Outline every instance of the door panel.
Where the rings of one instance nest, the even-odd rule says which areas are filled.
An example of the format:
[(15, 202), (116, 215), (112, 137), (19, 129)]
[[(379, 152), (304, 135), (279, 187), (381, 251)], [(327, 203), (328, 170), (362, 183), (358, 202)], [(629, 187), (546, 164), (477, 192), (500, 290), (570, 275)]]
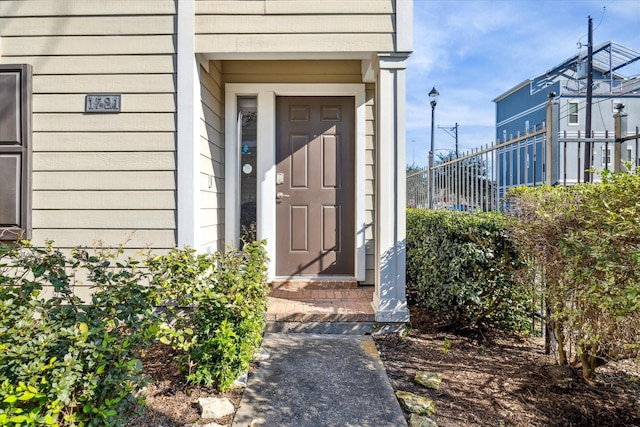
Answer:
[(309, 250), (308, 239), (309, 211), (308, 206), (296, 206), (294, 205), (290, 207), (290, 228), (289, 232), (291, 237), (290, 251), (294, 252), (305, 252)]
[(291, 168), (290, 172), (291, 182), (291, 187), (299, 189), (308, 189), (308, 172), (309, 158), (308, 153), (309, 135), (291, 135)]
[(284, 175), (284, 183), (277, 185), (276, 217), (277, 249), (276, 274), (280, 276), (309, 275), (354, 275), (355, 237), (355, 105), (353, 97), (278, 97), (277, 102), (276, 149), (277, 173)]

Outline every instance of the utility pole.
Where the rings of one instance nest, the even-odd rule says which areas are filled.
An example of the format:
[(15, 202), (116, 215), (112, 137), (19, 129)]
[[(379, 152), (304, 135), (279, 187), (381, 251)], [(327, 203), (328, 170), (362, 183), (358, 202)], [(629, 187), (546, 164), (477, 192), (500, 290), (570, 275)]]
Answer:
[[(459, 157), (458, 138), (458, 124), (457, 121), (453, 127), (447, 127), (437, 126), (442, 129), (450, 135), (454, 137), (455, 141), (455, 155), (456, 161)], [(460, 186), (461, 188), (460, 179), (460, 162), (456, 162), (456, 172), (454, 185), (454, 189), (456, 196), (456, 209), (458, 209), (460, 204)], [(453, 134), (450, 132), (454, 132)]]
[(588, 20), (588, 42), (587, 65), (587, 81), (585, 119), (585, 136), (587, 140), (585, 144), (584, 169), (584, 183), (591, 182), (591, 173), (587, 171), (592, 167), (592, 142), (589, 140), (592, 136), (592, 103), (593, 81), (593, 28), (592, 19), (589, 15)]
[(459, 158), (458, 141), (458, 123), (454, 123), (456, 124), (452, 127), (446, 126), (438, 126), (438, 128), (442, 129), (450, 135), (455, 138), (455, 149), (456, 159)]

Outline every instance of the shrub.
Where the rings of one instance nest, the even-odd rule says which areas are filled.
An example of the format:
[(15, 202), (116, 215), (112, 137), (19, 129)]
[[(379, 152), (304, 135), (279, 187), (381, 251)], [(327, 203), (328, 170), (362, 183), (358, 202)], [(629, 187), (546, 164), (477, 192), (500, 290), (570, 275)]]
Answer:
[(576, 347), (576, 355), (581, 363), (585, 378), (592, 378), (600, 358), (636, 355), (640, 339), (640, 225), (640, 175), (633, 173), (612, 173), (604, 171), (601, 183), (576, 185), (568, 188), (558, 187), (520, 188), (510, 193), (511, 203), (516, 208), (514, 212), (519, 221), (514, 228), (528, 254), (537, 261), (533, 266), (544, 280), (547, 305), (551, 308), (558, 342), (558, 359), (561, 364), (569, 363), (565, 351)]
[(441, 322), (447, 322), (457, 326), (490, 326), (513, 330), (522, 330), (530, 326), (531, 289), (515, 279), (523, 263), (515, 244), (510, 238), (501, 215), (490, 213), (469, 213), (453, 211), (436, 211), (409, 209), (407, 213), (407, 279), (409, 292), (414, 293), (418, 304), (432, 310)]
[(267, 257), (263, 242), (247, 243), (242, 251), (230, 251), (226, 253), (198, 254), (192, 249), (174, 250), (168, 254), (148, 260), (148, 266), (153, 275), (153, 281), (160, 289), (161, 302), (166, 306), (165, 320), (161, 332), (161, 340), (180, 352), (180, 359), (187, 372), (187, 378), (191, 383), (217, 387), (220, 391), (228, 388), (239, 375), (248, 369), (249, 363), (260, 344), (263, 330), (267, 300), (266, 267)]
[[(143, 285), (144, 274), (138, 269), (135, 261), (117, 261), (118, 252), (103, 251), (93, 257), (83, 250), (75, 250), (69, 259), (49, 244), (46, 248), (0, 246), (0, 425), (13, 426), (59, 425), (64, 426), (118, 426), (141, 409), (141, 399), (135, 394), (144, 385), (141, 362), (137, 359), (139, 349), (149, 344), (155, 335), (156, 322), (151, 309), (154, 298), (153, 289)], [(92, 304), (86, 304), (73, 294), (80, 276), (93, 286)]]

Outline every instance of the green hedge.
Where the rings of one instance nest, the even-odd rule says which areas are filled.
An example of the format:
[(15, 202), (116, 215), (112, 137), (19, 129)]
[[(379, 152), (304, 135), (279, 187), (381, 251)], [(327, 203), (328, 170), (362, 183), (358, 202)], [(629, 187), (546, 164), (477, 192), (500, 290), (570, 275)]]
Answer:
[[(136, 394), (144, 384), (141, 363), (138, 356), (140, 349), (152, 343), (157, 329), (157, 319), (153, 313), (154, 289), (143, 285), (144, 275), (133, 261), (118, 261), (117, 253), (103, 252), (92, 256), (83, 250), (75, 250), (70, 258), (53, 248), (11, 247), (0, 245), (0, 426), (120, 426), (123, 421), (143, 408), (142, 401)], [(74, 295), (74, 288), (81, 278), (93, 287), (92, 304), (87, 304)]]
[(601, 176), (601, 183), (575, 185), (570, 187), (553, 187), (519, 188), (510, 192), (509, 200), (516, 222), (513, 229), (527, 255), (536, 262), (531, 264), (532, 272), (542, 279), (548, 309), (551, 313), (550, 324), (558, 341), (558, 359), (561, 364), (570, 363), (572, 356), (580, 360), (585, 378), (593, 378), (596, 366), (604, 359), (637, 356), (640, 348), (640, 175), (636, 173), (613, 173), (606, 171)]
[(162, 326), (161, 341), (179, 351), (181, 363), (187, 370), (187, 378), (191, 383), (217, 387), (220, 391), (228, 388), (239, 375), (248, 369), (249, 363), (260, 344), (264, 325), (268, 291), (266, 271), (267, 259), (264, 242), (245, 244), (243, 251), (218, 252), (211, 254), (197, 254), (191, 249), (175, 250), (168, 254), (149, 260), (148, 264), (153, 276), (153, 283), (160, 289), (161, 301), (168, 308)]
[[(147, 259), (146, 263), (120, 259), (122, 251), (101, 251), (93, 255), (82, 249), (75, 249), (69, 257), (50, 245), (45, 248), (0, 245), (0, 426), (118, 426), (145, 408), (139, 392), (145, 383), (139, 352), (159, 339), (179, 350), (179, 358), (190, 382), (226, 388), (246, 369), (261, 341), (267, 300), (266, 269), (267, 260), (263, 243), (246, 244), (243, 250), (209, 255), (196, 253), (190, 249), (175, 249), (166, 255)], [(91, 302), (82, 301), (75, 294), (77, 284), (92, 288)]]
[(491, 327), (513, 330), (523, 330), (530, 327), (531, 288), (522, 284), (516, 277), (523, 264), (516, 246), (509, 236), (504, 219), (499, 213), (469, 213), (454, 211), (437, 211), (409, 209), (407, 213), (407, 276), (408, 290), (420, 305), (431, 309), (441, 322), (460, 326)]

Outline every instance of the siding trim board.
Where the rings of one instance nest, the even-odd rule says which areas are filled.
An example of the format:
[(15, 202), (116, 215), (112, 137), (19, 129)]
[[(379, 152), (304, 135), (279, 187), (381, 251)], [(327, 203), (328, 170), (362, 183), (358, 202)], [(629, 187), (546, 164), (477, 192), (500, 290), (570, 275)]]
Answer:
[(177, 243), (182, 246), (199, 247), (200, 216), (198, 212), (200, 193), (196, 187), (199, 180), (199, 167), (200, 155), (195, 131), (200, 128), (200, 120), (195, 111), (196, 104), (200, 102), (199, 92), (200, 88), (200, 67), (195, 56), (195, 36), (194, 32), (195, 2), (191, 0), (178, 1), (177, 34), (177, 112), (177, 203), (178, 207), (177, 216)]

